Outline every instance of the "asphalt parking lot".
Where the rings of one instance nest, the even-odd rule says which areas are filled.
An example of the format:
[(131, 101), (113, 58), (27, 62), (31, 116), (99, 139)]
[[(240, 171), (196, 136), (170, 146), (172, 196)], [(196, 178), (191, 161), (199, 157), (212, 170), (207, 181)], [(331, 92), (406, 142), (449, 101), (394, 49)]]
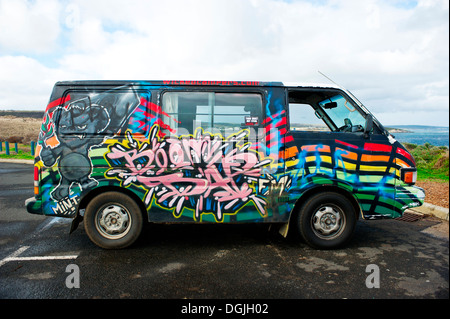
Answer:
[[(200, 311), (193, 308), (184, 308), (186, 299), (203, 300), (231, 300), (235, 303), (241, 300), (345, 299), (449, 299), (449, 259), (448, 222), (433, 218), (426, 218), (413, 222), (395, 220), (359, 221), (353, 240), (344, 249), (328, 251), (315, 250), (291, 238), (286, 239), (263, 225), (147, 225), (141, 237), (135, 245), (125, 250), (102, 250), (90, 242), (82, 226), (69, 236), (70, 220), (28, 214), (24, 206), (25, 199), (33, 195), (33, 166), (25, 164), (0, 163), (0, 299), (174, 299), (183, 301), (174, 311)], [(221, 311), (225, 313), (226, 305), (222, 303)], [(447, 228), (447, 233), (438, 230)]]

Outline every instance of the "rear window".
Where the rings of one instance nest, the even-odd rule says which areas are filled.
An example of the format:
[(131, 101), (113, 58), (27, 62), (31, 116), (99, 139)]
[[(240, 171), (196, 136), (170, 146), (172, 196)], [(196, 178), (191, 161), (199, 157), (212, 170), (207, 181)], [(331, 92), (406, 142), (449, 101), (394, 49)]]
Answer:
[(66, 96), (70, 96), (70, 100), (65, 106), (60, 108), (58, 115), (57, 126), (57, 134), (61, 136), (74, 135), (81, 138), (91, 135), (102, 135), (125, 134), (130, 116), (139, 105), (141, 97), (135, 90), (127, 88), (121, 88), (101, 92), (95, 91), (70, 91), (66, 92)]

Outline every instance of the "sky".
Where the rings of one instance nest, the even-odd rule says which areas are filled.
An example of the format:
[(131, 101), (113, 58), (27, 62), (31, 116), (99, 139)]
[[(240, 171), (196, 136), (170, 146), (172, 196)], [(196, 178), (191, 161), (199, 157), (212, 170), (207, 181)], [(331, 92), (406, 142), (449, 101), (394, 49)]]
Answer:
[(189, 0), (116, 0), (0, 0), (0, 110), (45, 110), (54, 82), (72, 80), (217, 80), (272, 81), (310, 83), (331, 83), (319, 71), (350, 91), (385, 125), (424, 125), (449, 126), (449, 0)]

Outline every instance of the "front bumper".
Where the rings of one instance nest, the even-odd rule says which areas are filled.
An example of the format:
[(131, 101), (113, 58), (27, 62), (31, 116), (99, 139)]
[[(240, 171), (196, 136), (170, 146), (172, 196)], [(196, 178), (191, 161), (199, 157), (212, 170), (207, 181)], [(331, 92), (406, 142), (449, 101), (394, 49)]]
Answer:
[(403, 205), (402, 210), (414, 207), (422, 206), (424, 202), (425, 198), (425, 190), (417, 186), (404, 186), (406, 187), (397, 188), (396, 193), (396, 200), (403, 203)]

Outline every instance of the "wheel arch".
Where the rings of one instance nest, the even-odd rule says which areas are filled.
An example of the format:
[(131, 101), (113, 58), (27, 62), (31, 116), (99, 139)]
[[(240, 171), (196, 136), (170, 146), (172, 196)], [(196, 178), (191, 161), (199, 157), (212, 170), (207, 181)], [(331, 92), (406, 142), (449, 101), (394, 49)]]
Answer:
[(112, 186), (105, 186), (101, 187), (98, 187), (92, 190), (83, 196), (80, 201), (78, 206), (77, 215), (79, 215), (81, 210), (84, 210), (92, 199), (99, 195), (103, 193), (110, 192), (119, 192), (128, 196), (136, 202), (140, 209), (143, 217), (148, 218), (146, 208), (143, 202), (135, 193), (128, 189), (122, 187)]
[(341, 187), (333, 185), (320, 185), (310, 188), (301, 194), (301, 196), (297, 199), (293, 208), (290, 215), (289, 222), (290, 223), (296, 218), (302, 206), (307, 200), (313, 196), (322, 192), (334, 192), (339, 194), (343, 196), (348, 199), (354, 208), (355, 213), (358, 220), (362, 213), (361, 208), (357, 200), (353, 194), (347, 190)]
[[(350, 191), (336, 185), (319, 185), (304, 192), (298, 199), (291, 213), (288, 228), (288, 232), (294, 235), (296, 239), (301, 239), (312, 247), (320, 249), (334, 249), (347, 243), (352, 237), (356, 223), (359, 218), (361, 210), (357, 200)], [(340, 214), (347, 215), (343, 223), (335, 224), (336, 230), (332, 229), (322, 237), (317, 232), (314, 228), (311, 222), (315, 210), (313, 207), (318, 207), (323, 200), (321, 196), (322, 193), (324, 199), (339, 202), (338, 206), (342, 209)], [(327, 238), (330, 233), (331, 235)]]

